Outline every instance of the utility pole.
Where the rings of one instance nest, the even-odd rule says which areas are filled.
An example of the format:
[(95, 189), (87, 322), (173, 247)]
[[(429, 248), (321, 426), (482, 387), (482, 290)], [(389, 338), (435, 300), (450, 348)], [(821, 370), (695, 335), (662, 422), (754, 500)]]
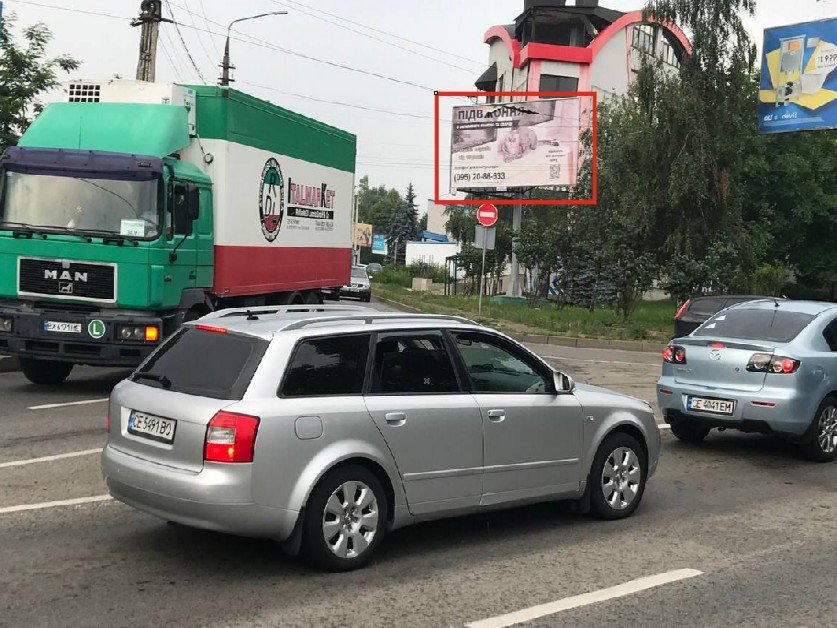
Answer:
[(286, 15), (288, 11), (275, 11), (264, 13), (237, 19), (232, 21), (228, 26), (224, 50), (224, 54), (221, 65), (222, 75), (219, 80), (219, 85), (228, 87), (234, 80), (231, 76), (231, 70), (236, 68), (231, 64), (230, 55), (230, 36), (233, 25), (243, 21), (258, 19), (264, 17), (278, 15)]
[(162, 16), (162, 0), (142, 0), (140, 7), (140, 16), (131, 22), (132, 27), (141, 26), (140, 48), (136, 76), (136, 80), (154, 82), (156, 71), (156, 53), (160, 22), (167, 21)]

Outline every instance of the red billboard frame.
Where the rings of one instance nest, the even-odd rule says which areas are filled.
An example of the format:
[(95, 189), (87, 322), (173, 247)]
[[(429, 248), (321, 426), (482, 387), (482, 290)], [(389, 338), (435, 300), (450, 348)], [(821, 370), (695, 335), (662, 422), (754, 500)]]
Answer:
[[(506, 92), (458, 91), (434, 91), (434, 203), (442, 205), (480, 205), (484, 203), (491, 203), (495, 205), (515, 205), (523, 203), (529, 205), (596, 205), (598, 201), (598, 136), (597, 119), (598, 95), (595, 91), (583, 92)], [(486, 96), (503, 97), (551, 98), (592, 97), (592, 117), (591, 121), (592, 135), (592, 198), (586, 199), (535, 199), (522, 201), (518, 199), (472, 199), (462, 200), (440, 198), (440, 99), (444, 97), (488, 97)]]

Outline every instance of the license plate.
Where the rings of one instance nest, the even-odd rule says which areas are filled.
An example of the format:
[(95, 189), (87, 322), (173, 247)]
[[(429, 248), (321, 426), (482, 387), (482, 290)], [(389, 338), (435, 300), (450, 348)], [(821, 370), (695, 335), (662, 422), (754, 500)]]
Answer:
[(44, 331), (56, 333), (81, 333), (81, 324), (77, 323), (73, 323), (53, 321), (44, 321)]
[(129, 433), (146, 438), (169, 444), (173, 443), (176, 427), (176, 420), (159, 417), (141, 412), (132, 410), (128, 423), (127, 429)]
[(730, 400), (715, 399), (698, 397), (688, 397), (687, 402), (687, 409), (725, 415), (732, 415), (734, 411), (734, 401)]

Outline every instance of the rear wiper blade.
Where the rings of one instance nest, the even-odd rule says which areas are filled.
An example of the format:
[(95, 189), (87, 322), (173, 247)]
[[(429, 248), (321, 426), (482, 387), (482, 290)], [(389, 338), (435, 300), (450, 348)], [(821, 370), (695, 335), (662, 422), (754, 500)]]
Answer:
[(134, 375), (134, 380), (143, 379), (148, 379), (160, 383), (165, 389), (169, 389), (171, 386), (171, 381), (166, 376), (162, 375), (158, 375), (150, 373), (145, 372), (141, 372)]

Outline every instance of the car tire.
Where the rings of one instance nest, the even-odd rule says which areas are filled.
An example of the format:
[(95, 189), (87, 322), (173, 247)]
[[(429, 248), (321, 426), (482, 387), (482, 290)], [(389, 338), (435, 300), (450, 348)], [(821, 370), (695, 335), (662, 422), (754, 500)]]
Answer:
[(642, 499), (647, 478), (647, 457), (639, 442), (627, 433), (617, 432), (608, 436), (601, 444), (595, 456), (588, 479), (587, 491), (589, 495), (591, 512), (598, 518), (613, 520), (628, 517), (635, 511)]
[[(386, 494), (378, 478), (366, 468), (358, 465), (347, 465), (334, 469), (323, 476), (312, 492), (305, 507), (302, 547), (302, 555), (310, 563), (319, 568), (335, 572), (349, 571), (362, 567), (372, 558), (386, 532), (388, 507)], [(349, 495), (345, 490), (355, 488), (355, 495)], [(362, 542), (364, 548), (358, 553), (358, 547)]]
[(371, 293), (370, 293), (368, 294), (367, 294), (362, 297), (362, 301), (367, 303), (371, 302)]
[(19, 361), (22, 372), (29, 381), (35, 384), (44, 385), (58, 385), (64, 382), (70, 374), (74, 367), (73, 363), (27, 358), (20, 357)]
[(706, 438), (710, 431), (709, 427), (701, 425), (688, 419), (679, 418), (670, 422), (671, 430), (672, 434), (681, 441), (694, 444), (700, 443)]
[(829, 396), (819, 406), (809, 429), (809, 440), (802, 445), (802, 451), (806, 458), (819, 462), (829, 462), (837, 459), (837, 398)]

